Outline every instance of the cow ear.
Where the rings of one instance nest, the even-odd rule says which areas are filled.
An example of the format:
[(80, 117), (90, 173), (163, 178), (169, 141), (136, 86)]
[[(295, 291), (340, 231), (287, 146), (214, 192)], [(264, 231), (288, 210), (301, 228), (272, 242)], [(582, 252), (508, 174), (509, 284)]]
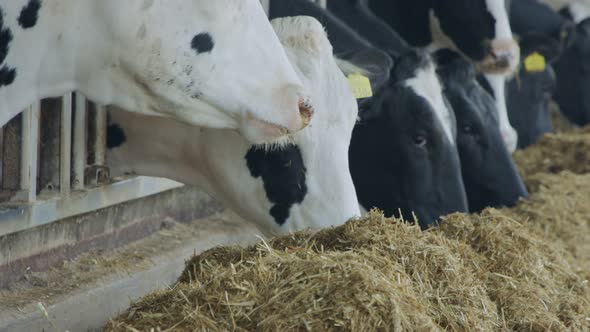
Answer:
[(372, 91), (377, 91), (387, 84), (390, 78), (390, 72), (393, 65), (393, 61), (391, 57), (384, 52), (377, 49), (368, 49), (365, 50), (338, 55), (337, 62), (340, 68), (347, 77), (351, 75), (361, 75), (365, 77), (369, 80)]
[(576, 24), (569, 20), (566, 20), (562, 25), (560, 28), (560, 34), (559, 36), (562, 49), (562, 51), (571, 47), (574, 43), (576, 39), (577, 35), (577, 31)]
[(586, 36), (590, 36), (590, 17), (583, 20), (576, 25), (577, 29), (576, 29), (579, 34)]
[(528, 34), (521, 37), (520, 41), (521, 55), (524, 63), (532, 55), (540, 55), (544, 58), (543, 62), (552, 63), (561, 55), (562, 49), (560, 42), (552, 38), (542, 34)]

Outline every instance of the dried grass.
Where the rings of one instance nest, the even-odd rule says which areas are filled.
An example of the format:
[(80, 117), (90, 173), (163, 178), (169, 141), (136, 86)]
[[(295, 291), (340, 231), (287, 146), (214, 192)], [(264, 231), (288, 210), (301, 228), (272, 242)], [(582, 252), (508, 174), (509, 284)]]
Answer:
[(213, 249), (189, 260), (177, 286), (145, 297), (107, 325), (106, 331), (145, 331), (156, 330), (193, 331), (272, 331), (295, 330), (340, 331), (439, 331), (590, 331), (590, 173), (590, 147), (590, 129), (581, 129), (576, 132), (558, 136), (548, 135), (537, 145), (515, 155), (520, 167), (525, 173), (531, 197), (510, 209), (488, 209), (478, 215), (454, 214), (446, 217), (442, 227), (424, 232), (397, 219), (387, 218), (377, 211), (339, 227), (314, 233), (302, 232), (279, 238), (247, 248), (228, 247)]
[(538, 173), (549, 173), (556, 174), (566, 170), (577, 174), (590, 173), (590, 128), (582, 128), (577, 131), (564, 134), (549, 134), (542, 137), (538, 143), (524, 150), (515, 152), (514, 158), (525, 181), (528, 182), (530, 177)]

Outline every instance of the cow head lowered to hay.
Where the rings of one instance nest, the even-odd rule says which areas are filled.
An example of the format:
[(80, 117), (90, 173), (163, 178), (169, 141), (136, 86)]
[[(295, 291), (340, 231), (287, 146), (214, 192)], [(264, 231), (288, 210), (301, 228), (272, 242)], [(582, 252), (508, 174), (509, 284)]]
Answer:
[(244, 219), (256, 222), (264, 231), (281, 232), (309, 227), (320, 228), (343, 223), (349, 218), (360, 214), (357, 198), (348, 166), (348, 149), (352, 131), (357, 115), (356, 101), (347, 81), (333, 57), (332, 48), (320, 23), (308, 16), (273, 20), (272, 24), (299, 78), (304, 84), (304, 91), (313, 98), (315, 109), (314, 121), (307, 128), (293, 135), (278, 146), (253, 146), (234, 131), (204, 128), (196, 132), (185, 124), (167, 119), (122, 112), (111, 112), (109, 131), (109, 149), (107, 157), (112, 174), (132, 173), (164, 177), (199, 186), (218, 199)]
[(194, 126), (237, 129), (248, 141), (256, 143), (267, 142), (301, 129), (309, 122), (312, 111), (303, 104), (307, 97), (276, 36), (272, 29), (258, 0), (165, 0), (103, 0), (13, 0), (0, 2), (0, 125), (4, 124), (37, 99), (62, 95), (76, 89), (97, 103), (116, 106), (124, 110), (146, 114), (163, 116)]

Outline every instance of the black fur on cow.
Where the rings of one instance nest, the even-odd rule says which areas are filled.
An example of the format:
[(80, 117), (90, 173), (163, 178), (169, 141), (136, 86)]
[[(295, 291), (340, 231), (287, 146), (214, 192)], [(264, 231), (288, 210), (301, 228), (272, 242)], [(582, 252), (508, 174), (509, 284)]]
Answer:
[(569, 120), (578, 125), (585, 125), (590, 123), (590, 94), (586, 91), (590, 91), (590, 18), (576, 24), (569, 19), (565, 10), (562, 16), (547, 5), (535, 0), (520, 0), (512, 2), (510, 13), (510, 22), (514, 32), (520, 35), (535, 34), (541, 34), (552, 38), (561, 44), (561, 55), (553, 64), (557, 81), (555, 92), (553, 97), (559, 106), (561, 111)]
[(354, 129), (349, 156), (351, 171), (361, 205), (366, 208), (379, 207), (388, 215), (402, 215), (411, 220), (414, 213), (423, 229), (437, 223), (440, 216), (453, 212), (468, 210), (467, 199), (461, 175), (461, 167), (456, 148), (448, 139), (430, 104), (404, 84), (404, 80), (414, 75), (411, 68), (416, 69), (429, 64), (429, 56), (416, 50), (398, 60), (392, 74), (393, 79), (389, 88), (374, 97), (367, 109), (360, 113), (361, 121)]
[[(468, 210), (457, 151), (447, 137), (432, 107), (427, 100), (418, 95), (405, 84), (409, 79), (414, 78), (417, 72), (433, 65), (429, 56), (424, 52), (412, 50), (391, 28), (377, 19), (374, 15), (370, 16), (368, 11), (347, 14), (346, 3), (342, 8), (335, 2), (329, 2), (330, 9), (350, 23), (356, 22), (355, 26), (349, 26), (333, 14), (306, 0), (271, 0), (270, 17), (301, 15), (313, 16), (324, 24), (336, 56), (364, 70), (374, 83), (374, 96), (359, 102), (359, 121), (353, 132), (349, 155), (351, 172), (360, 203), (366, 210), (376, 206), (389, 215), (402, 215), (412, 221), (414, 213), (423, 229), (438, 222), (440, 216), (453, 212)], [(385, 61), (372, 62), (377, 54), (383, 56), (383, 49), (394, 58), (393, 68)], [(365, 34), (372, 37), (365, 40)]]
[(481, 87), (476, 78), (476, 71), (473, 65), (451, 50), (441, 50), (434, 54), (438, 64), (438, 72), (444, 82), (445, 94), (453, 107), (457, 121), (457, 147), (460, 156), (462, 173), (471, 212), (478, 212), (487, 207), (513, 206), (521, 198), (526, 198), (528, 194), (511, 156), (505, 148), (503, 142), (499, 128), (497, 115), (493, 98)]
[(573, 44), (563, 52), (562, 56), (558, 59), (554, 65), (558, 83), (554, 97), (564, 115), (571, 121), (576, 124), (582, 126), (590, 124), (590, 21), (590, 17), (576, 25), (576, 38)]
[(397, 31), (409, 44), (419, 47), (426, 47), (433, 42), (432, 33), (430, 25), (430, 16), (431, 10), (439, 21), (442, 29), (453, 41), (460, 50), (471, 59), (477, 61), (483, 60), (490, 52), (489, 42), (495, 37), (495, 25), (496, 21), (492, 14), (488, 11), (485, 0), (416, 0), (412, 1), (402, 0), (361, 0), (375, 13)]
[(558, 41), (545, 35), (533, 34), (522, 36), (520, 40), (522, 63), (526, 63), (528, 57), (540, 55), (545, 59), (545, 69), (529, 70), (525, 64), (521, 66), (516, 77), (507, 83), (506, 90), (508, 113), (511, 123), (517, 131), (519, 136), (518, 147), (522, 149), (536, 142), (543, 135), (553, 130), (550, 106), (551, 100), (556, 88), (556, 76), (552, 64), (560, 55), (560, 45)]

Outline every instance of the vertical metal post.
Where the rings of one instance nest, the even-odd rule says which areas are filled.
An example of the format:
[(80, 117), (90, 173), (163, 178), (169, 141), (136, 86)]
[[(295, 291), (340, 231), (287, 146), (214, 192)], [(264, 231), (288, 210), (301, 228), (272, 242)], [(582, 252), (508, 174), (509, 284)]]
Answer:
[(96, 136), (96, 141), (94, 149), (95, 153), (95, 165), (100, 166), (104, 166), (106, 163), (106, 144), (107, 122), (107, 114), (105, 106), (96, 104), (96, 131), (95, 129)]
[(61, 194), (66, 196), (69, 195), (71, 188), (71, 149), (72, 143), (71, 139), (72, 131), (72, 93), (68, 93), (62, 97), (62, 101), (60, 139), (60, 190)]
[(22, 129), (22, 143), (21, 166), (21, 190), (24, 195), (22, 198), (28, 202), (32, 202), (36, 201), (37, 183), (38, 157), (39, 123), (40, 111), (40, 103), (38, 100), (26, 110), (23, 112)]
[(74, 120), (73, 143), (73, 168), (74, 172), (73, 181), (73, 188), (76, 190), (80, 190), (84, 188), (84, 174), (87, 158), (87, 152), (86, 148), (87, 144), (87, 130), (86, 123), (87, 113), (86, 104), (87, 106), (86, 98), (81, 93), (77, 92), (75, 94), (75, 109)]

